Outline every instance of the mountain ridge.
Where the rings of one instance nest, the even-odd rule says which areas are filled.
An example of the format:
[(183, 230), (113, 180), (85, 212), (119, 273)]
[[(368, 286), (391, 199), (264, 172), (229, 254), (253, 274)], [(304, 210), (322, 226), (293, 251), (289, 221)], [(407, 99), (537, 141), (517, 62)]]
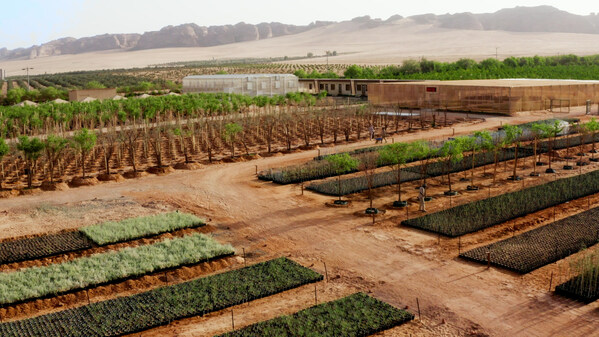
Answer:
[[(194, 47), (209, 47), (242, 42), (261, 40), (302, 33), (320, 27), (331, 25), (337, 22), (317, 21), (305, 26), (290, 25), (277, 22), (254, 24), (241, 22), (233, 25), (211, 26), (200, 26), (192, 22), (175, 26), (167, 26), (157, 31), (152, 31), (141, 34), (105, 34), (77, 39), (70, 37), (61, 38), (39, 45), (11, 50), (0, 48), (0, 60), (29, 59), (70, 54), (77, 54), (98, 51), (116, 50), (133, 51), (163, 48)], [(404, 17), (396, 14), (385, 20), (363, 16), (349, 20), (361, 24), (362, 29), (366, 29), (393, 24), (402, 20), (410, 20), (417, 24), (427, 24), (446, 29), (473, 30), (493, 30), (515, 32), (546, 32), (599, 34), (599, 15), (592, 14), (585, 16), (569, 13), (550, 6), (520, 7), (502, 9), (493, 13), (474, 14), (469, 12), (442, 15), (426, 14)]]

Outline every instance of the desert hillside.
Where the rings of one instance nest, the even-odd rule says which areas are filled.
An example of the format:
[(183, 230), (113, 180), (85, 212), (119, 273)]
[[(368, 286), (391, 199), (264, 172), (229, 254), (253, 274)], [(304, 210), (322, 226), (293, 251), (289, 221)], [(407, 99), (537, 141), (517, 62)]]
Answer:
[[(33, 67), (33, 74), (53, 73), (71, 71), (144, 67), (163, 63), (220, 59), (291, 57), (304, 56), (308, 54), (323, 55), (327, 51), (336, 51), (338, 55), (329, 58), (329, 63), (352, 64), (396, 64), (408, 59), (426, 58), (443, 61), (450, 61), (465, 57), (477, 59), (496, 57), (569, 54), (587, 55), (599, 53), (599, 35), (589, 28), (595, 27), (592, 23), (593, 16), (585, 17), (586, 27), (571, 25), (570, 30), (579, 31), (574, 33), (531, 31), (550, 29), (543, 22), (555, 18), (573, 15), (550, 8), (540, 7), (549, 12), (544, 21), (539, 20), (526, 23), (514, 21), (513, 31), (504, 30), (507, 21), (497, 20), (483, 14), (459, 14), (448, 16), (421, 16), (405, 18), (394, 16), (384, 21), (364, 17), (338, 23), (314, 25), (304, 31), (261, 39), (252, 38), (247, 41), (202, 47), (198, 47), (192, 44), (186, 47), (174, 47), (170, 45), (156, 45), (164, 48), (147, 49), (139, 47), (145, 43), (141, 37), (137, 43), (138, 47), (123, 49), (96, 50), (92, 52), (0, 61), (0, 68), (6, 69), (8, 76), (25, 74), (20, 70), (26, 66)], [(514, 19), (522, 10), (518, 8), (495, 13), (493, 17), (501, 16)], [(288, 62), (305, 63), (326, 63), (325, 58), (309, 58)], [(564, 22), (556, 19), (554, 28), (564, 26)]]

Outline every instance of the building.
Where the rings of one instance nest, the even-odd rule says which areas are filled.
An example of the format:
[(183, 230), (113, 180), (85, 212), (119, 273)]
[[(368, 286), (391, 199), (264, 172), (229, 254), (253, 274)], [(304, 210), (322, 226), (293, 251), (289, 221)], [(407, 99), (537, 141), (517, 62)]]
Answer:
[(69, 91), (69, 101), (76, 101), (80, 102), (85, 100), (88, 98), (92, 98), (102, 100), (107, 99), (111, 99), (118, 94), (117, 93), (115, 88), (108, 88), (104, 89), (93, 89), (77, 90), (73, 90)]
[(318, 94), (323, 91), (327, 91), (328, 95), (333, 96), (343, 96), (368, 97), (368, 87), (370, 84), (381, 83), (413, 82), (414, 81), (398, 80), (363, 79), (306, 79), (299, 79), (300, 87), (300, 91), (314, 94)]
[(544, 80), (516, 79), (509, 80), (474, 80), (452, 81), (431, 81), (407, 83), (382, 83), (369, 85), (369, 102), (376, 105), (393, 105), (408, 108), (432, 108), (459, 111), (513, 114), (523, 111), (555, 110), (568, 111), (570, 107), (586, 105), (588, 100), (599, 103), (599, 81)]
[(188, 76), (183, 79), (183, 93), (229, 93), (242, 94), (252, 96), (263, 96), (284, 95), (290, 92), (298, 92), (299, 85), (297, 76), (290, 74), (232, 74), (230, 75), (198, 75)]

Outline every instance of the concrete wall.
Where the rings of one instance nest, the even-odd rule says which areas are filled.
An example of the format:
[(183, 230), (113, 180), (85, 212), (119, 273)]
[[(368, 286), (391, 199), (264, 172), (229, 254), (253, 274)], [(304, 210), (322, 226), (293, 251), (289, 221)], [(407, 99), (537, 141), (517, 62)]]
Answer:
[(297, 92), (299, 88), (298, 78), (293, 75), (253, 76), (243, 77), (237, 77), (233, 76), (229, 77), (225, 75), (211, 78), (207, 76), (200, 76), (196, 77), (192, 76), (183, 79), (183, 93), (231, 93), (258, 96), (264, 95), (268, 96), (279, 95), (284, 95), (289, 92)]
[(369, 101), (376, 105), (397, 105), (408, 108), (434, 108), (463, 111), (499, 113), (511, 114), (522, 111), (534, 111), (551, 109), (552, 101), (554, 109), (561, 99), (561, 105), (572, 106), (583, 106), (589, 99), (595, 102), (599, 102), (599, 84), (593, 84), (556, 82), (556, 85), (524, 86), (483, 86), (462, 84), (458, 85), (433, 83), (370, 84)]
[(111, 99), (118, 94), (117, 93), (115, 88), (109, 88), (105, 89), (93, 89), (77, 90), (73, 90), (69, 91), (69, 101), (82, 101), (89, 97), (101, 100), (106, 99)]

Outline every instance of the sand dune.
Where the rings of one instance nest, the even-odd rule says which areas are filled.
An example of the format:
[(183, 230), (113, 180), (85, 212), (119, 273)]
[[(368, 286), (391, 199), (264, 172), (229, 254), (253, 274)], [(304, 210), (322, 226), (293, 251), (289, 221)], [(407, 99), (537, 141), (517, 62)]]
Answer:
[[(344, 22), (314, 29), (303, 33), (264, 40), (247, 42), (211, 47), (154, 49), (128, 52), (124, 51), (109, 51), (47, 57), (29, 60), (17, 60), (0, 62), (0, 69), (6, 69), (8, 76), (25, 74), (21, 69), (26, 66), (33, 67), (31, 74), (53, 73), (70, 71), (145, 67), (151, 65), (171, 62), (252, 57), (304, 56), (309, 52), (322, 55), (327, 50), (336, 51), (342, 55), (328, 58), (330, 63), (353, 64), (397, 64), (406, 59), (417, 59), (422, 57), (443, 61), (450, 61), (465, 57), (479, 59), (494, 57), (497, 47), (499, 57), (567, 54), (571, 53), (579, 55), (599, 54), (599, 34), (547, 33), (527, 33), (446, 29), (433, 26), (416, 24), (409, 19), (404, 19), (391, 24), (385, 24), (369, 28), (358, 22)], [(313, 58), (289, 62), (298, 63), (325, 63), (325, 58)]]

